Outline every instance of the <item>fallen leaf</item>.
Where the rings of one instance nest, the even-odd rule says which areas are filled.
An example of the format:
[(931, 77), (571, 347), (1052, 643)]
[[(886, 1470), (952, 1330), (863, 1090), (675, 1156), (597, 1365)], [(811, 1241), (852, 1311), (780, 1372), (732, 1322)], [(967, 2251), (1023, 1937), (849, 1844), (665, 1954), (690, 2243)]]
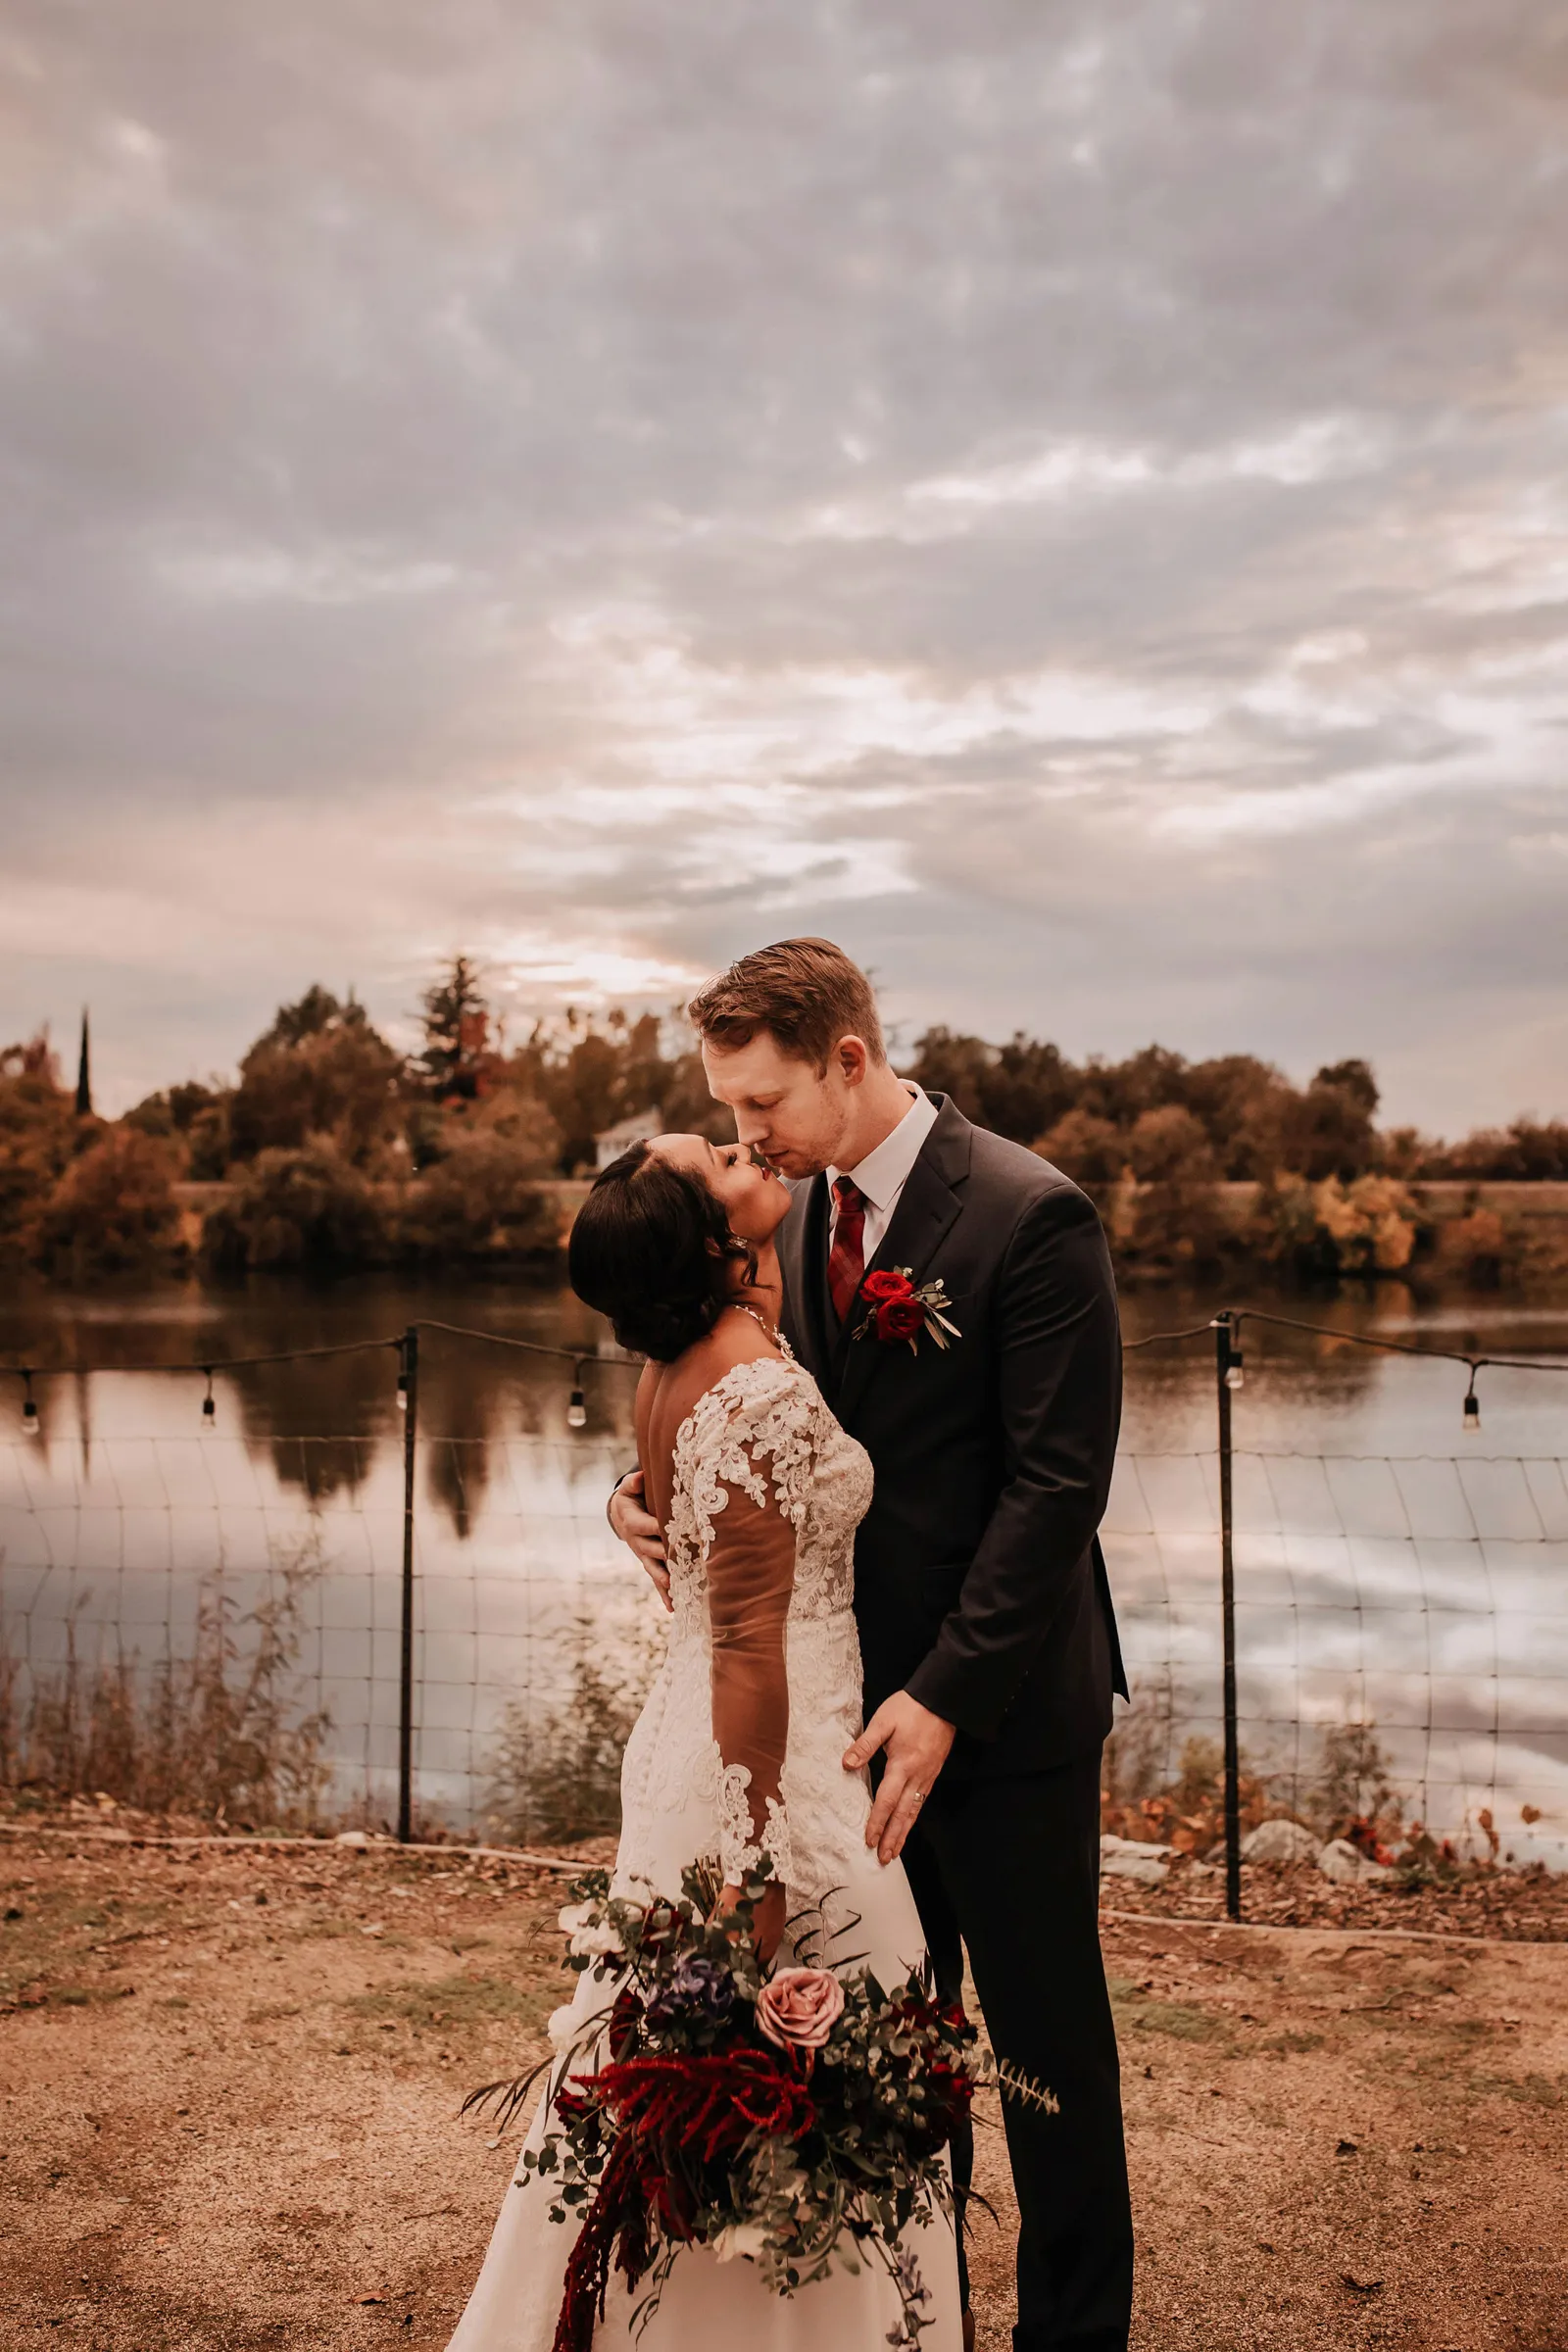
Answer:
[(1384, 2282), (1381, 2278), (1369, 2280), (1358, 2279), (1349, 2272), (1341, 2273), (1343, 2282), (1355, 2293), (1364, 2296), (1371, 2296), (1383, 2291)]
[(1352, 2155), (1359, 2152), (1357, 2142), (1348, 2137), (1342, 2137), (1338, 2143), (1336, 2151), (1338, 2155)]

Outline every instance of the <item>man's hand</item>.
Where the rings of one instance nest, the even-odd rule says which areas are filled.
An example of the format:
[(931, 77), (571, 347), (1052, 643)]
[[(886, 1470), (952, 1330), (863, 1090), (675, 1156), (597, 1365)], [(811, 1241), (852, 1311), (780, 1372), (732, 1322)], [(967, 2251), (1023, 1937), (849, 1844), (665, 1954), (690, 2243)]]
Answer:
[(643, 1472), (639, 1470), (629, 1473), (618, 1484), (611, 1496), (607, 1514), (613, 1532), (631, 1549), (649, 1575), (666, 1610), (672, 1612), (670, 1582), (660, 1522), (645, 1508)]
[(956, 1736), (955, 1726), (901, 1690), (880, 1705), (858, 1740), (844, 1753), (844, 1769), (858, 1772), (881, 1747), (887, 1749), (886, 1764), (866, 1827), (865, 1843), (876, 1848), (880, 1863), (887, 1864), (900, 1854), (921, 1806), (946, 1762)]

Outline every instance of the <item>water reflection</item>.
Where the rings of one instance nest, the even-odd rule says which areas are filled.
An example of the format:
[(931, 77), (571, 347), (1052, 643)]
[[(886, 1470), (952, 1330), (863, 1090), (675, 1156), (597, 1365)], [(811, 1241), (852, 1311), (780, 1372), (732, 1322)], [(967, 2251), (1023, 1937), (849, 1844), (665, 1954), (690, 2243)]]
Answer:
[[(32, 1291), (0, 1302), (0, 1354), (76, 1368), (37, 1385), (40, 1436), (0, 1431), (0, 1601), (20, 1692), (59, 1675), (73, 1642), (82, 1662), (126, 1660), (145, 1679), (191, 1641), (197, 1580), (219, 1574), (241, 1616), (261, 1608), (303, 1544), (316, 1547), (298, 1666), (300, 1706), (331, 1717), (325, 1747), (337, 1800), (387, 1814), (395, 1772), (404, 1438), (392, 1346), (219, 1375), (215, 1431), (202, 1434), (203, 1378), (154, 1375), (133, 1367), (392, 1339), (416, 1318), (463, 1324), (595, 1354), (605, 1333), (564, 1292), (478, 1286), (460, 1293), (385, 1282), (314, 1293), (274, 1284), (215, 1293), (192, 1286), (77, 1300)], [(1384, 1728), (1397, 1771), (1433, 1817), (1457, 1821), (1501, 1790), (1553, 1812), (1541, 1835), (1568, 1836), (1568, 1382), (1504, 1371), (1483, 1375), (1483, 1434), (1464, 1434), (1462, 1367), (1374, 1354), (1331, 1338), (1249, 1325), (1245, 1388), (1234, 1400), (1244, 1735), (1256, 1759), (1300, 1782), (1313, 1771), (1320, 1725), (1355, 1716)], [(613, 1754), (602, 1724), (647, 1680), (662, 1630), (639, 1571), (608, 1534), (603, 1500), (630, 1454), (631, 1372), (615, 1359), (591, 1362), (584, 1433), (565, 1426), (570, 1365), (428, 1331), (420, 1344), (417, 1479), (417, 1751), (422, 1807), (458, 1826), (549, 1817), (582, 1757)], [(1185, 1734), (1218, 1723), (1214, 1351), (1207, 1336), (1129, 1355), (1124, 1442), (1106, 1538), (1129, 1654), (1174, 1756)], [(1390, 1290), (1283, 1311), (1474, 1352), (1568, 1352), (1568, 1313), (1542, 1302), (1429, 1304)], [(1200, 1321), (1207, 1302), (1166, 1294), (1127, 1301), (1128, 1337)]]

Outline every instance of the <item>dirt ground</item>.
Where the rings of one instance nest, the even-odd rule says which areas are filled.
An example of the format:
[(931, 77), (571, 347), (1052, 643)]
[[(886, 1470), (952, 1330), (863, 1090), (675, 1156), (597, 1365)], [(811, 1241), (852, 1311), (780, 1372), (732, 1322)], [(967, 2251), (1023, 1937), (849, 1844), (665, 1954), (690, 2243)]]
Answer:
[[(390, 1849), (140, 1846), (22, 1833), (0, 1838), (1, 2346), (90, 2346), (93, 2352), (327, 2352), (444, 2344), (477, 2268), (516, 2145), (458, 2113), (464, 2091), (535, 2052), (562, 1986), (554, 1920), (561, 1881), (544, 1869)], [(1104, 1923), (1120, 2019), (1141, 2258), (1136, 2341), (1142, 2352), (1308, 2352), (1308, 2347), (1421, 2347), (1423, 2352), (1568, 2352), (1568, 1944), (1492, 1940), (1442, 1942), (1343, 1928), (1184, 1926), (1153, 1912)], [(1000, 2133), (984, 2133), (982, 2182), (1003, 2216), (1001, 2232), (981, 2222), (974, 2263), (982, 2347), (999, 2352), (1010, 2342), (1010, 2206)]]

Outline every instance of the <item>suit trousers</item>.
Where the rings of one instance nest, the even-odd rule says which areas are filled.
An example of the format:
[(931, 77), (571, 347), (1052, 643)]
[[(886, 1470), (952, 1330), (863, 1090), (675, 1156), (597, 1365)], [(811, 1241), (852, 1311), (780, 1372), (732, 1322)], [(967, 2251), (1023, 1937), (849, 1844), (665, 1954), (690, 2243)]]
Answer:
[[(999, 2057), (1053, 2090), (1060, 2106), (1054, 2116), (1004, 2099), (1003, 2116), (1019, 2214), (1016, 2352), (1126, 2352), (1131, 2316), (1133, 2240), (1114, 2027), (1099, 1939), (1100, 1752), (1056, 1768), (999, 1779), (939, 1779), (903, 1852), (943, 1996), (961, 1999), (965, 1946), (991, 2044)], [(952, 2149), (956, 2186), (966, 2188), (972, 2168), (972, 2132)]]

